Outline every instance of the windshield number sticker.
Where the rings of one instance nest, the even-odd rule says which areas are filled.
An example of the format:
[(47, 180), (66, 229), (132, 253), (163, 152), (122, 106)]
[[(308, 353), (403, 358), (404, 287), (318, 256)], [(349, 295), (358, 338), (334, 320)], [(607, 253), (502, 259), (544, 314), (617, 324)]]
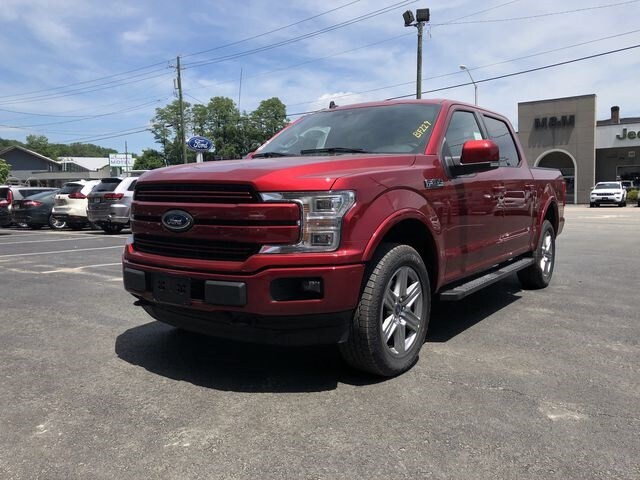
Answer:
[(413, 132), (413, 135), (417, 138), (421, 138), (424, 133), (426, 133), (432, 124), (430, 122), (425, 120), (417, 129), (417, 130)]

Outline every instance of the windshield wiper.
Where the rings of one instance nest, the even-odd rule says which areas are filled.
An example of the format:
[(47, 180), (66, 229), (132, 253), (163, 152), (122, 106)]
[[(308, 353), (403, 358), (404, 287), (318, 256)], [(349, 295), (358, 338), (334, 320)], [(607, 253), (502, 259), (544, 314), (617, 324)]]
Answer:
[(265, 158), (284, 157), (291, 156), (290, 154), (281, 152), (274, 151), (270, 151), (268, 152), (264, 152), (255, 154), (252, 158)]
[(332, 153), (370, 153), (363, 149), (356, 148), (340, 147), (330, 147), (326, 148), (306, 149), (300, 150), (301, 155), (311, 154)]

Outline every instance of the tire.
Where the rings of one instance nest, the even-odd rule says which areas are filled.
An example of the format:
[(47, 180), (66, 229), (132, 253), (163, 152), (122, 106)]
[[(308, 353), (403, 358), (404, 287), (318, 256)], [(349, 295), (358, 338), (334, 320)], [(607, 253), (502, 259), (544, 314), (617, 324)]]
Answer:
[(70, 229), (78, 231), (83, 229), (85, 225), (81, 223), (69, 223), (68, 226)]
[(626, 200), (624, 201), (622, 201), (619, 205), (619, 207), (626, 207)]
[(65, 228), (66, 224), (66, 222), (57, 219), (52, 216), (54, 215), (50, 215), (48, 219), (48, 224), (51, 229), (55, 230), (59, 230)]
[(106, 225), (102, 225), (102, 228), (106, 234), (115, 234), (120, 233), (120, 231), (124, 228), (123, 225), (115, 224), (104, 224)]
[(591, 208), (595, 207), (595, 203), (591, 202), (593, 203), (590, 203), (590, 206), (589, 204), (590, 208)]
[(346, 362), (357, 369), (377, 375), (388, 377), (399, 375), (412, 367), (417, 361), (426, 335), (431, 303), (429, 278), (424, 262), (416, 250), (409, 246), (398, 244), (383, 244), (366, 270), (360, 301), (351, 322), (348, 340), (339, 345), (341, 353)]
[(541, 289), (547, 287), (550, 282), (553, 272), (555, 261), (555, 232), (550, 222), (546, 219), (542, 225), (540, 236), (536, 249), (533, 255), (534, 260), (534, 264), (527, 268), (522, 270), (517, 273), (520, 282), (523, 288), (528, 289)]

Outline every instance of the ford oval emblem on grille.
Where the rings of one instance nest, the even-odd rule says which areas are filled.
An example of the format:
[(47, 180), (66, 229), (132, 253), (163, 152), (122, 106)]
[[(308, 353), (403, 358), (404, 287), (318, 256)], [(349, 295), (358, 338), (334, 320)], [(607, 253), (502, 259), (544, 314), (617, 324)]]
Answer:
[(180, 210), (171, 210), (163, 213), (161, 220), (164, 227), (171, 231), (176, 232), (182, 232), (186, 231), (192, 227), (194, 223), (194, 219), (188, 212)]

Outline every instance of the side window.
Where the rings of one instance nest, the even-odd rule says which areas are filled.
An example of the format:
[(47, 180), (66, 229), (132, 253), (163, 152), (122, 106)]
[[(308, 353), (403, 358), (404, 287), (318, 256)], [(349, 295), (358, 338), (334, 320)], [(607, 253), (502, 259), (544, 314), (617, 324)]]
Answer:
[(463, 144), (469, 140), (481, 140), (483, 137), (475, 116), (472, 112), (462, 111), (455, 111), (452, 116), (451, 120), (446, 132), (443, 153), (446, 159), (453, 162), (455, 165), (459, 163), (462, 151)]
[(504, 121), (493, 118), (484, 115), (484, 119), (490, 139), (494, 141), (499, 148), (500, 156), (500, 166), (518, 166), (520, 162), (517, 149), (508, 127)]
[(135, 186), (137, 182), (137, 180), (133, 180), (135, 181), (132, 181), (127, 190), (130, 191), (134, 191)]

